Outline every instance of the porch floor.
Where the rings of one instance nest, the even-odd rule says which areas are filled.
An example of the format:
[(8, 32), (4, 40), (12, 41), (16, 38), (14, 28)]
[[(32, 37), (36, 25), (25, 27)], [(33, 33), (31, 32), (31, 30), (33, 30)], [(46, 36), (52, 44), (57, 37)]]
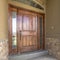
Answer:
[(9, 60), (57, 60), (55, 57), (48, 55), (48, 51), (44, 50), (42, 51), (37, 51), (28, 53), (24, 54), (26, 53), (19, 55), (21, 54), (17, 55), (13, 55), (9, 56)]

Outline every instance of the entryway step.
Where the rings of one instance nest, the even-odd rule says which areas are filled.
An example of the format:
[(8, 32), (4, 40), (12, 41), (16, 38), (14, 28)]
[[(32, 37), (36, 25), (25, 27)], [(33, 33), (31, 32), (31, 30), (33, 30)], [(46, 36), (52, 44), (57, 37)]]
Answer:
[(48, 51), (46, 50), (41, 51), (39, 50), (40, 51), (29, 52), (31, 53), (26, 53), (19, 55), (13, 55), (9, 56), (9, 60), (27, 60), (28, 59), (37, 57), (47, 55), (48, 53)]

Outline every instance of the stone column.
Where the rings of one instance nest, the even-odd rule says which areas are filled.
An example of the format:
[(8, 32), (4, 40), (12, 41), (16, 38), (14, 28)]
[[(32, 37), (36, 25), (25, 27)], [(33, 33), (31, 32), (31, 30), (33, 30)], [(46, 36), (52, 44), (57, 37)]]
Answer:
[(8, 42), (7, 44), (8, 36), (8, 0), (0, 0), (0, 60), (8, 60), (7, 55), (8, 57)]

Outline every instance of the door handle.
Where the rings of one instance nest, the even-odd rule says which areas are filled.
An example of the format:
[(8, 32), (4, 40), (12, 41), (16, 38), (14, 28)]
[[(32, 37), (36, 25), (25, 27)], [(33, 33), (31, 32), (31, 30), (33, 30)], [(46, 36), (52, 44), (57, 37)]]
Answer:
[(20, 41), (21, 39), (21, 30), (20, 32)]
[(21, 36), (21, 32), (20, 30), (20, 34)]

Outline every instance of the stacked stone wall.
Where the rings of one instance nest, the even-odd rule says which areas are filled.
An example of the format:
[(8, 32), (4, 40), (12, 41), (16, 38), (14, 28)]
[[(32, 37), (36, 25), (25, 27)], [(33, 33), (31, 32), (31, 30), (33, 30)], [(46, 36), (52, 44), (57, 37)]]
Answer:
[(8, 44), (7, 40), (0, 40), (0, 60), (8, 60)]
[(59, 60), (60, 60), (60, 40), (55, 38), (47, 38), (46, 41), (46, 48), (48, 51), (50, 56), (51, 55), (55, 57)]

